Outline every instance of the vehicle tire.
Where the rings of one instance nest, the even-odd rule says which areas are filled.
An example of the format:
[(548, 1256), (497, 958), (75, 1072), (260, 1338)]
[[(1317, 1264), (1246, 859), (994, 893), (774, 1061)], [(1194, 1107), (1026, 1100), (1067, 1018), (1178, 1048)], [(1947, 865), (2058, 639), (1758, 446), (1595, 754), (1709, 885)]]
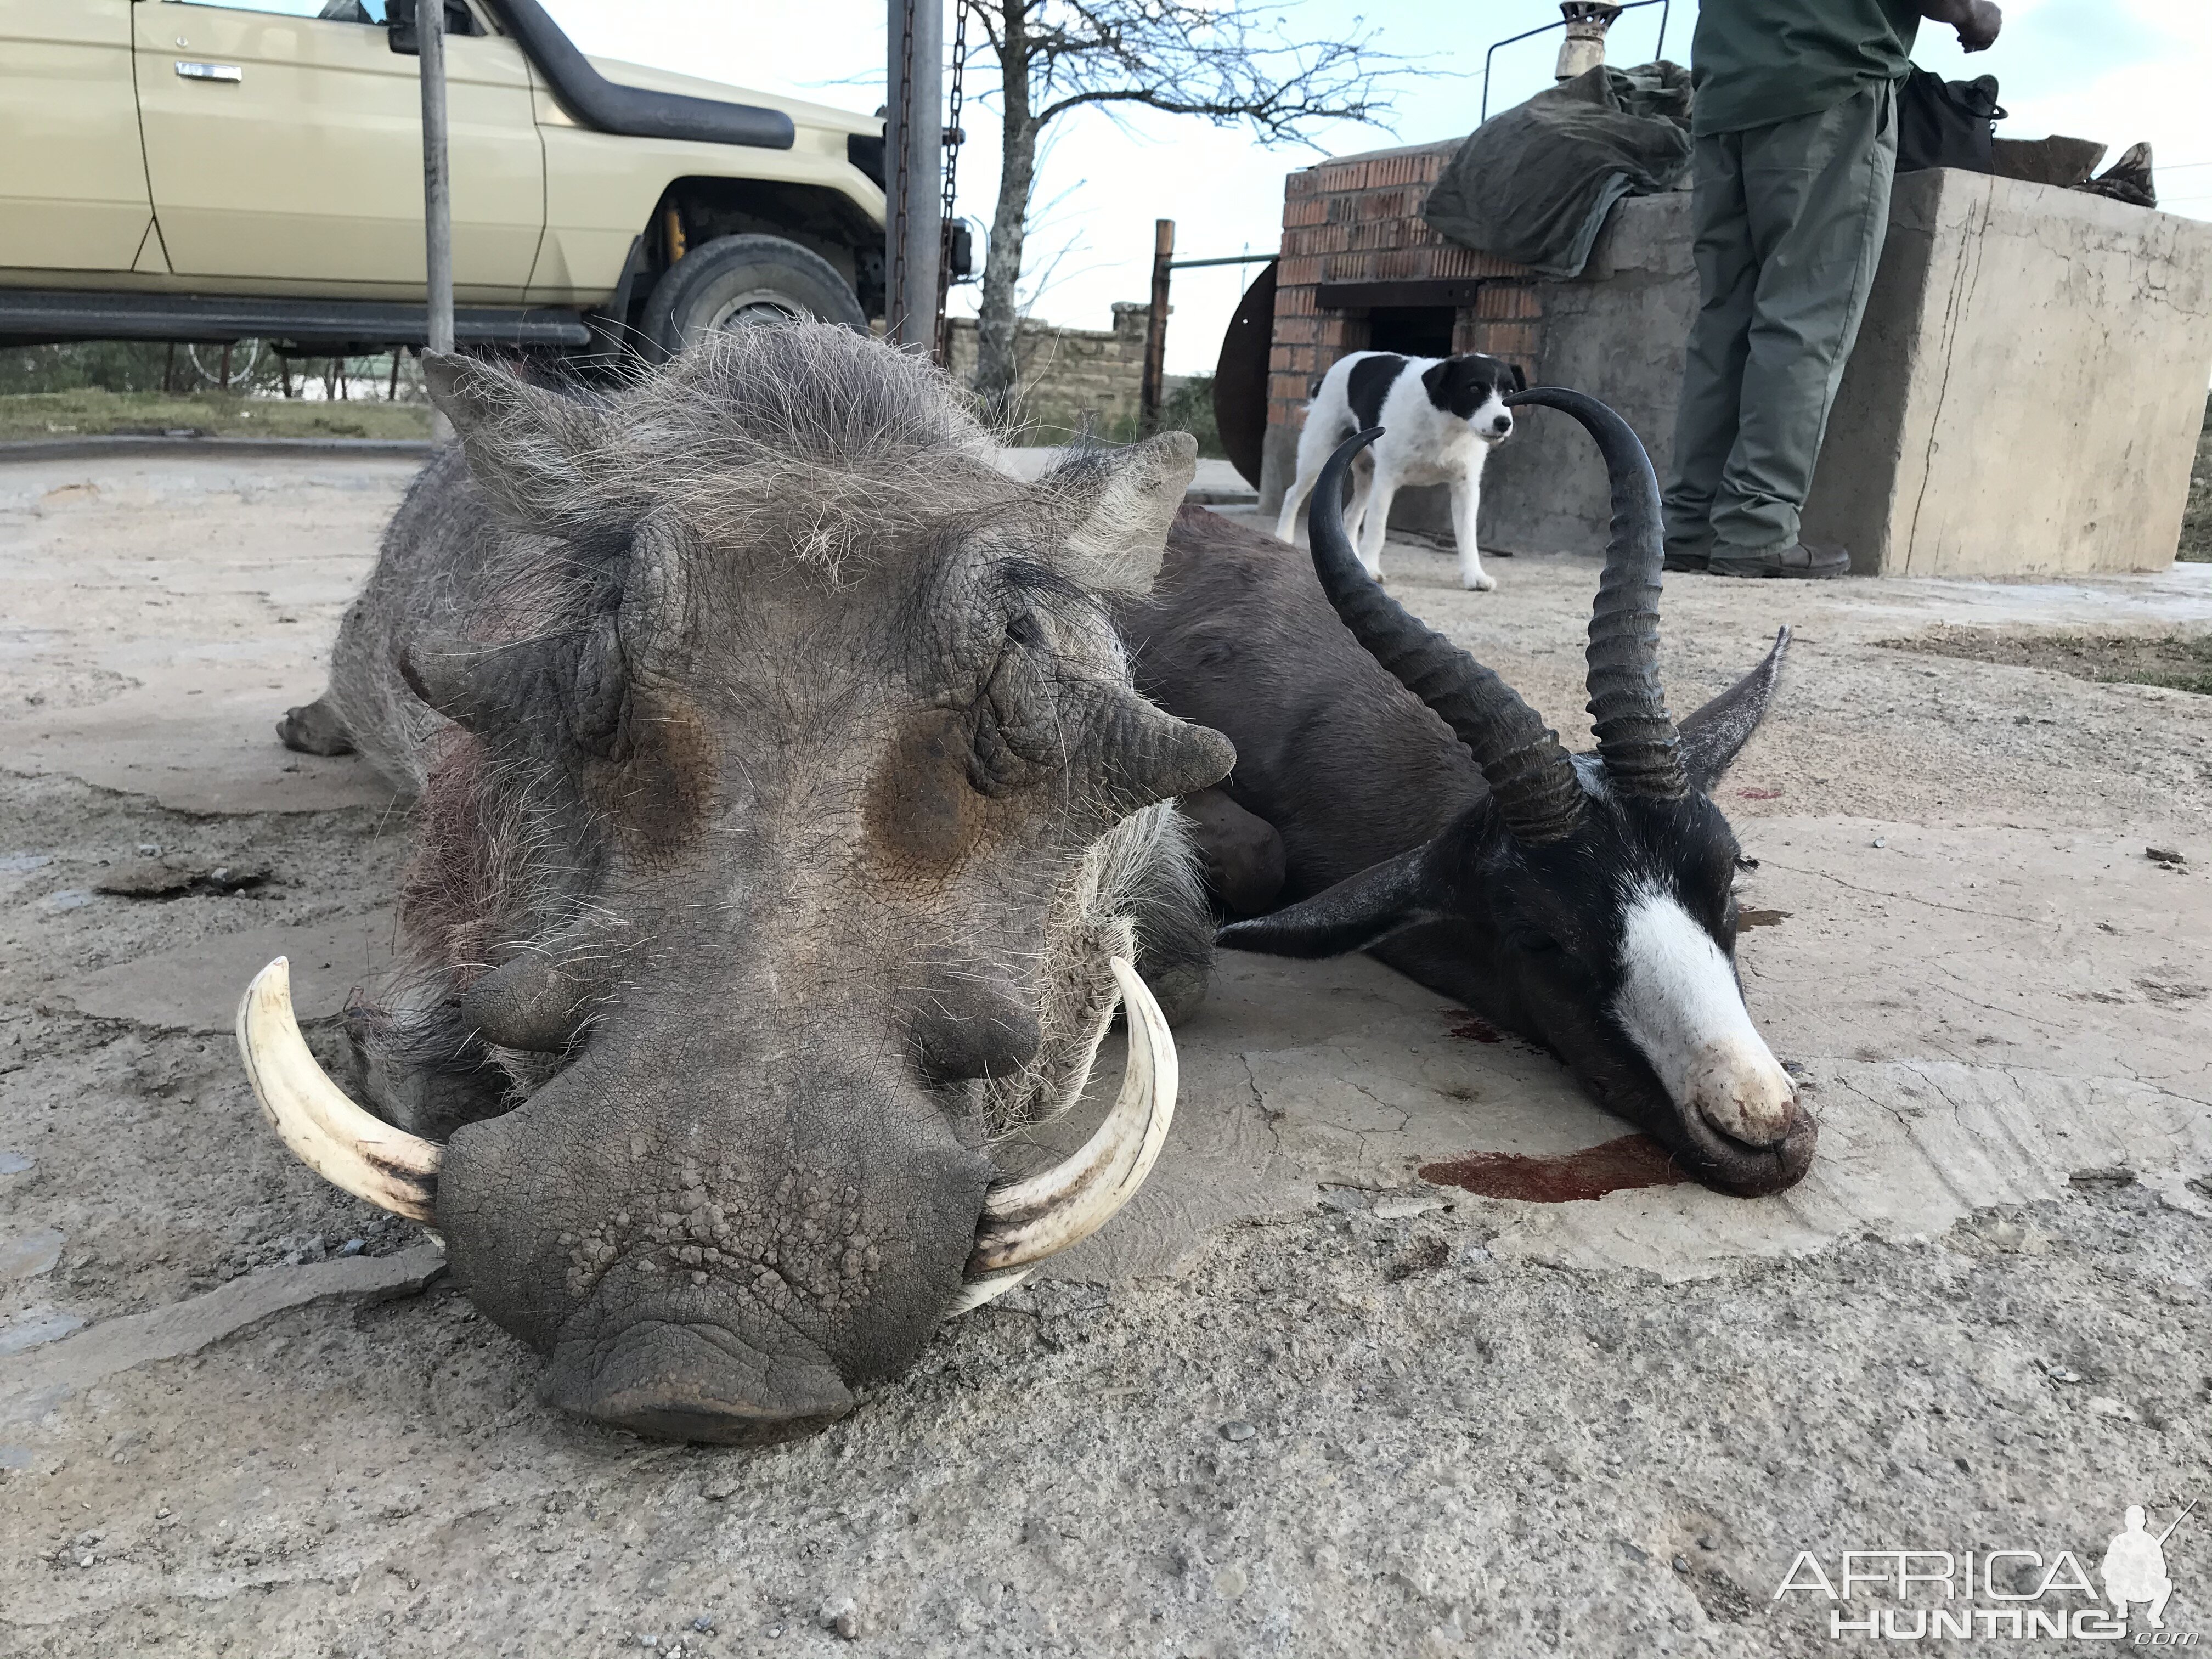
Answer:
[(752, 323), (814, 319), (866, 331), (868, 322), (853, 290), (831, 264), (817, 253), (787, 240), (762, 234), (719, 237), (692, 248), (663, 276), (647, 301), (641, 326), (647, 339), (658, 351), (672, 356), (708, 331)]

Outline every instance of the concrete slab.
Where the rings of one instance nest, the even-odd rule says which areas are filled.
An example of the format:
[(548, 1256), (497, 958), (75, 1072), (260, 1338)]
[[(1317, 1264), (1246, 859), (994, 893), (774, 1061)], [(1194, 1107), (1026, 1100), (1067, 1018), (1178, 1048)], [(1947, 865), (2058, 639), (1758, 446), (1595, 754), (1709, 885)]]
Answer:
[[(1747, 1202), (1686, 1184), (1639, 1187), (1553, 1206), (1473, 1199), (1423, 1170), (1495, 1152), (1555, 1160), (1619, 1139), (1629, 1127), (1596, 1109), (1551, 1057), (1483, 1031), (1461, 1011), (1364, 957), (1311, 963), (1224, 955), (1214, 995), (1176, 1036), (1184, 1085), (1169, 1149), (1146, 1188), (1112, 1225), (1052, 1265), (1051, 1276), (1112, 1279), (1175, 1269), (1211, 1231), (1306, 1210), (1328, 1187), (1493, 1206), (1504, 1232), (1494, 1249), (1568, 1266), (1632, 1266), (1674, 1279), (1716, 1271), (1731, 1259), (1798, 1254), (1869, 1230), (1887, 1237), (1936, 1236), (1976, 1207), (2053, 1195), (2075, 1170), (2125, 1167), (2192, 1203), (2189, 1182), (2212, 1174), (2212, 992), (2200, 942), (2212, 934), (2212, 884), (2149, 860), (2132, 840), (2011, 828), (1948, 829), (1874, 820), (1775, 817), (1742, 825), (1745, 849), (1760, 862), (1741, 882), (1742, 907), (1762, 921), (1744, 933), (1739, 953), (1751, 1006), (1778, 1055), (1803, 1067), (1823, 1138), (1812, 1176), (1791, 1194)], [(1102, 1054), (1095, 1104), (1036, 1137), (1042, 1148), (1073, 1150), (1118, 1085), (1118, 1051)]]
[[(1466, 1012), (1364, 957), (1309, 963), (1224, 954), (1208, 1002), (1176, 1035), (1182, 1081), (1170, 1143), (1147, 1185), (1108, 1228), (1051, 1263), (1051, 1276), (1109, 1279), (1173, 1270), (1206, 1235), (1224, 1227), (1306, 1211), (1326, 1186), (1383, 1192), (1407, 1188), (1420, 1164), (1485, 1150), (1556, 1156), (1620, 1137), (1628, 1128), (1589, 1104), (1558, 1062), (1519, 1043), (1454, 1034), (1469, 1028)], [(1103, 1051), (1085, 1108), (1032, 1135), (1037, 1162), (1079, 1146), (1120, 1085), (1121, 1047), (1115, 1040)]]
[(233, 1029), (239, 999), (254, 974), (280, 954), (290, 959), (295, 1007), (303, 1025), (337, 1016), (354, 988), (368, 985), (390, 961), (394, 923), (391, 911), (380, 910), (307, 926), (258, 927), (211, 936), (192, 944), (56, 981), (52, 992), (84, 1014), (161, 1029), (228, 1035)]
[(172, 810), (210, 815), (386, 806), (392, 793), (356, 760), (295, 756), (277, 744), (272, 726), (284, 708), (319, 694), (337, 618), (373, 562), (378, 536), (417, 463), (391, 452), (222, 453), (155, 449), (89, 457), (45, 456), (0, 465), (0, 541), (8, 550), (0, 625), (0, 766), (153, 797)]
[(34, 1420), (73, 1394), (137, 1366), (195, 1352), (281, 1312), (347, 1297), (383, 1299), (416, 1292), (447, 1269), (443, 1248), (425, 1242), (386, 1257), (357, 1256), (254, 1272), (182, 1304), (104, 1322), (31, 1353), (0, 1360), (0, 1423), (17, 1425)]
[(0, 763), (28, 774), (65, 775), (97, 787), (150, 796), (172, 811), (204, 816), (331, 811), (356, 807), (389, 811), (398, 803), (394, 791), (355, 756), (330, 758), (292, 753), (274, 737), (274, 711), (311, 699), (320, 688), (278, 695), (266, 686), (236, 689), (179, 703), (172, 685), (161, 684), (134, 690), (95, 706), (0, 723)]

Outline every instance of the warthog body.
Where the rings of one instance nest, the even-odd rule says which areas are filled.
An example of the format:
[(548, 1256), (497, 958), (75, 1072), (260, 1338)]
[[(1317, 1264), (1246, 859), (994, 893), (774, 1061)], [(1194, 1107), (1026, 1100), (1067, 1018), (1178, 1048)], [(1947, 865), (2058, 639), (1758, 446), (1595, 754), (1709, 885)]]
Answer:
[(344, 621), (325, 697), (286, 717), (285, 740), (327, 750), (349, 744), (419, 799), (419, 845), (401, 901), (404, 964), (377, 1003), (350, 1016), (361, 1092), (385, 1119), (436, 1141), (434, 1212), (461, 1282), (488, 1316), (551, 1358), (545, 1392), (556, 1404), (646, 1431), (728, 1439), (845, 1411), (851, 1385), (896, 1372), (961, 1297), (994, 1174), (994, 1133), (1061, 1109), (1079, 1091), (1115, 1005), (1109, 957), (1134, 957), (1170, 1005), (1201, 993), (1211, 928), (1169, 800), (1226, 772), (1226, 740), (1167, 716), (1139, 696), (1100, 599), (1148, 588), (1194, 453), (1180, 434), (1018, 486), (994, 470), (989, 441), (933, 369), (840, 329), (811, 325), (723, 334), (599, 404), (574, 402), (462, 358), (433, 360), (432, 388), (463, 438), (430, 464), (394, 520), (373, 579)]

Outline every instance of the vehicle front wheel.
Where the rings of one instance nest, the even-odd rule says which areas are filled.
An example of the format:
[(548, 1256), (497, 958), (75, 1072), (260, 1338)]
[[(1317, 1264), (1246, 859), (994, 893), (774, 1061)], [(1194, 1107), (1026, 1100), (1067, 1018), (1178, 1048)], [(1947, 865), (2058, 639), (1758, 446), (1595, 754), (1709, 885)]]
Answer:
[(757, 324), (813, 319), (866, 331), (866, 318), (852, 289), (825, 258), (799, 244), (767, 234), (740, 234), (718, 238), (693, 247), (662, 276), (647, 301), (641, 322), (643, 333), (654, 348), (672, 356), (705, 332)]

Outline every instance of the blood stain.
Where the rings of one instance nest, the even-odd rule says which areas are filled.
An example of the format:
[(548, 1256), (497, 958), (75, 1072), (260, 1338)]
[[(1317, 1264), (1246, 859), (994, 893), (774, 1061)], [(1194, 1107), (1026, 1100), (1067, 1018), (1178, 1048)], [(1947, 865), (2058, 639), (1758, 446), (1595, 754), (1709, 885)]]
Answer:
[(1447, 1017), (1460, 1022), (1449, 1027), (1449, 1035), (1458, 1038), (1493, 1044), (1504, 1042), (1504, 1035), (1494, 1026), (1480, 1016), (1463, 1009), (1446, 1010)]
[(1741, 799), (1758, 800), (1769, 800), (1781, 799), (1783, 790), (1753, 787), (1739, 789), (1737, 793)]
[(1741, 910), (1738, 919), (1739, 930), (1775, 926), (1788, 919), (1793, 913), (1778, 909), (1757, 909)]
[(1419, 1178), (1434, 1184), (1455, 1186), (1480, 1195), (1548, 1203), (1594, 1200), (1614, 1191), (1681, 1183), (1691, 1179), (1662, 1146), (1644, 1134), (1631, 1134), (1571, 1153), (1548, 1158), (1501, 1152), (1477, 1152), (1461, 1158), (1422, 1165)]

